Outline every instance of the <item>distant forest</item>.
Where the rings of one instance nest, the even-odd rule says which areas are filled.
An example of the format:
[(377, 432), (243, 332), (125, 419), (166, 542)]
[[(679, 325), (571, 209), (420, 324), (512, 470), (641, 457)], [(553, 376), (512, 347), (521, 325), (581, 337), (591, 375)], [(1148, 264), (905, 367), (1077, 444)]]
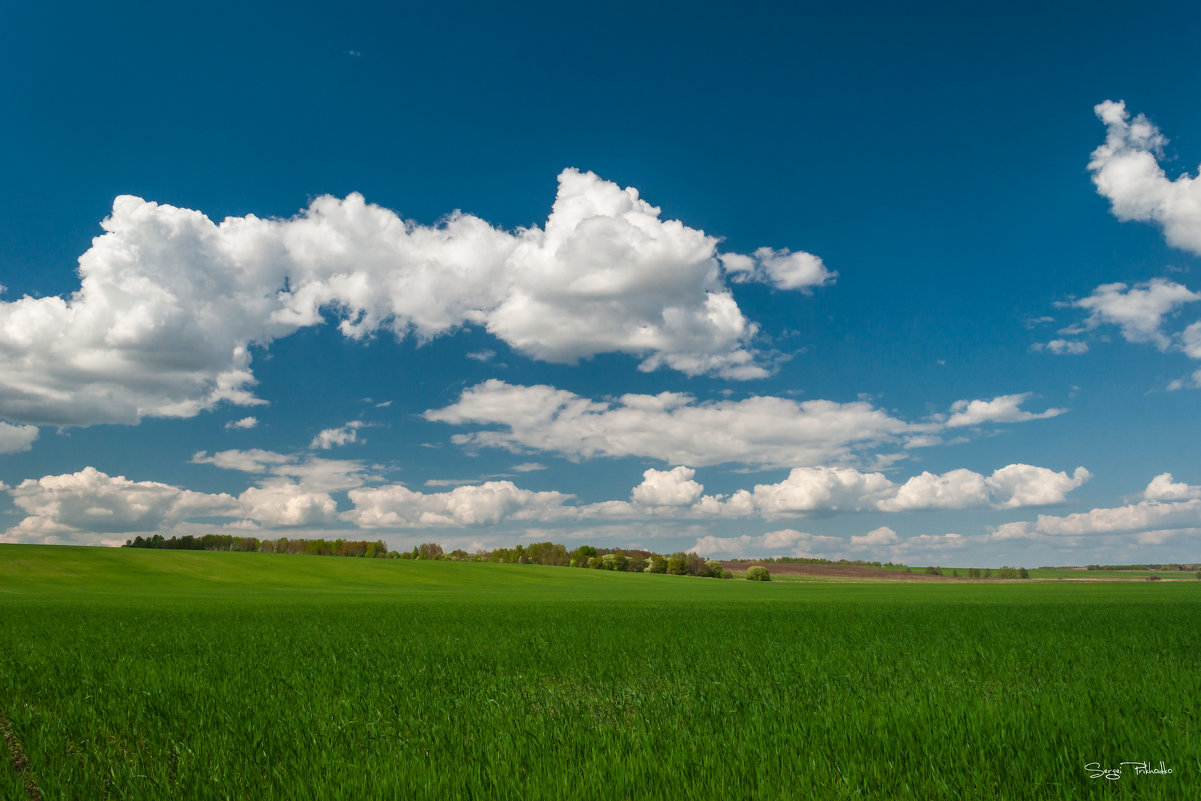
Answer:
[[(179, 550), (230, 551), (423, 560), (533, 564), (599, 569), (623, 572), (658, 573), (726, 578), (733, 575), (718, 562), (706, 559), (693, 552), (678, 552), (666, 555), (639, 549), (604, 548), (582, 545), (571, 550), (562, 544), (545, 542), (469, 552), (458, 548), (447, 553), (438, 543), (424, 543), (404, 552), (390, 551), (382, 540), (370, 541), (287, 538), (263, 539), (222, 534), (190, 535), (165, 537), (157, 533), (149, 537), (136, 536), (122, 547)], [(736, 560), (749, 564), (794, 563), (881, 566), (879, 562), (873, 562), (782, 557), (757, 560)]]
[(374, 558), (394, 557), (401, 556), (394, 552), (390, 554), (383, 540), (369, 541), (284, 538), (262, 540), (252, 537), (241, 537), (225, 534), (188, 535), (165, 538), (159, 533), (147, 538), (139, 536), (125, 542), (122, 547), (155, 549), (285, 553), (324, 556), (340, 556)]

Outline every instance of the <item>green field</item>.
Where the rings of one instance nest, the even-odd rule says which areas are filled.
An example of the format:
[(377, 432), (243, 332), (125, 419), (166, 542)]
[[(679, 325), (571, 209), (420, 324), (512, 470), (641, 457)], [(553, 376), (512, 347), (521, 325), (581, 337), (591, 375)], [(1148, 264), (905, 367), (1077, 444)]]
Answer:
[[(1201, 795), (1201, 582), (1069, 583), (759, 583), (534, 566), (10, 545), (0, 547), (0, 711), (27, 760), (18, 772), (9, 744), (0, 767), (0, 799), (28, 798), (33, 783), (43, 799), (360, 799), (1195, 798)], [(1164, 764), (1172, 774), (1090, 778), (1087, 763), (1110, 767), (1133, 761)]]

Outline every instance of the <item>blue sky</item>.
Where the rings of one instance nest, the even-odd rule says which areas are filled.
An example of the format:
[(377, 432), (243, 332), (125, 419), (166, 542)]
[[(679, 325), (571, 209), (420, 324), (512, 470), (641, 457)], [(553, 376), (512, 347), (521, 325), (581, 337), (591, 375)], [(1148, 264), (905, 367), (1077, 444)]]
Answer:
[(429, 540), (470, 549), (544, 540), (732, 556), (807, 555), (966, 565), (1201, 561), (1201, 427), (1196, 412), (1201, 384), (1201, 114), (1195, 4), (921, 5), (540, 5), (316, 6), (115, 4), (99, 8), (9, 4), (0, 12), (3, 124), (0, 134), (0, 483), (0, 541), (111, 544), (145, 532), (384, 538), (394, 549)]

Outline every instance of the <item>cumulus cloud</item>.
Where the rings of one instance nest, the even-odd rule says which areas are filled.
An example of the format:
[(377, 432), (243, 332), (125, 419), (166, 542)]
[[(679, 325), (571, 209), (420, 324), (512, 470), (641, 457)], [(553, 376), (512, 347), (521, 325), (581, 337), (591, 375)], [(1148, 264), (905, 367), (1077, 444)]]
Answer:
[(13, 425), (0, 421), (0, 454), (15, 453), (30, 450), (38, 435), (38, 427), (31, 425)]
[(1076, 301), (1071, 305), (1091, 312), (1082, 325), (1086, 328), (1095, 328), (1103, 324), (1117, 325), (1123, 337), (1129, 342), (1153, 344), (1161, 350), (1169, 350), (1173, 345), (1172, 338), (1162, 330), (1164, 319), (1186, 304), (1201, 300), (1201, 295), (1180, 284), (1159, 277), (1130, 288), (1125, 283), (1115, 283), (1098, 286), (1090, 296)]
[[(333, 318), (344, 336), (358, 340), (380, 331), (427, 340), (466, 325), (480, 326), (531, 358), (566, 363), (612, 351), (636, 356), (645, 370), (667, 367), (690, 374), (711, 373), (737, 379), (765, 376), (751, 345), (758, 327), (744, 316), (726, 284), (715, 238), (662, 215), (633, 190), (571, 168), (560, 174), (556, 201), (544, 226), (507, 232), (469, 214), (454, 213), (434, 227), (411, 223), (353, 193), (344, 199), (322, 196), (292, 219), (230, 218), (216, 224), (202, 213), (121, 195), (102, 224), (104, 232), (79, 259), (80, 289), (68, 297), (25, 298), (0, 304), (0, 414), (16, 422), (82, 425), (105, 422), (134, 423), (144, 416), (189, 417), (222, 402), (255, 405), (250, 348)], [(805, 289), (833, 279), (812, 255), (768, 250), (751, 259), (776, 286)]]
[(922, 509), (955, 509), (985, 506), (989, 501), (988, 481), (983, 475), (966, 469), (956, 469), (940, 475), (926, 472), (911, 478), (895, 491), (894, 496), (879, 501), (879, 508), (888, 511), (902, 511)]
[(573, 496), (557, 492), (535, 492), (518, 488), (510, 481), (490, 481), (479, 485), (458, 487), (451, 491), (439, 493), (423, 493), (412, 491), (400, 484), (352, 490), (347, 494), (354, 508), (341, 516), (345, 519), (365, 529), (495, 525), (507, 520), (546, 520), (571, 513), (559, 511)]
[(950, 410), (950, 416), (945, 422), (946, 427), (952, 428), (981, 425), (987, 423), (1011, 423), (1050, 418), (1065, 413), (1065, 409), (1052, 408), (1040, 413), (1024, 411), (1019, 407), (1030, 396), (1030, 392), (1010, 395), (1000, 396), (988, 401), (982, 400), (961, 400), (954, 403)]
[(1118, 507), (1096, 508), (1089, 511), (1062, 516), (1039, 515), (1034, 522), (1022, 521), (1004, 524), (996, 528), (991, 535), (994, 539), (1037, 538), (1041, 536), (1060, 537), (1072, 537), (1115, 534), (1147, 534), (1201, 526), (1201, 498), (1191, 498), (1186, 500), (1172, 501), (1147, 500)]
[(90, 466), (77, 473), (26, 480), (15, 487), (3, 488), (10, 494), (16, 507), (27, 516), (0, 537), (0, 541), (87, 544), (120, 544), (126, 534), (181, 531), (208, 518), (228, 518), (222, 526), (257, 530), (302, 527), (326, 527), (338, 523), (337, 502), (322, 485), (339, 484), (328, 480), (328, 476), (318, 475), (315, 481), (303, 478), (304, 468), (315, 469), (312, 465), (296, 465), (302, 477), (299, 481), (271, 474), (236, 497), (226, 493), (201, 493), (158, 482), (132, 481), (122, 476), (110, 476)]
[(785, 480), (774, 484), (758, 484), (748, 493), (744, 490), (731, 497), (729, 504), (738, 507), (748, 504), (765, 517), (771, 518), (813, 512), (850, 512), (874, 509), (877, 504), (895, 491), (893, 483), (880, 473), (863, 473), (853, 468), (824, 467), (794, 468)]
[[(573, 494), (522, 489), (508, 480), (466, 484), (444, 492), (417, 492), (397, 483), (365, 487), (376, 480), (360, 463), (259, 450), (196, 453), (191, 461), (249, 473), (257, 482), (239, 495), (197, 493), (166, 484), (112, 477), (89, 467), (79, 473), (26, 480), (16, 487), (0, 486), (27, 516), (3, 536), (6, 541), (75, 542), (95, 543), (105, 534), (171, 530), (202, 523), (196, 518), (231, 517), (226, 526), (260, 529), (341, 527), (348, 523), (363, 529), (492, 526), (511, 521), (554, 522), (589, 520), (703, 520), (758, 517), (768, 519), (853, 512), (959, 508), (988, 504), (1000, 508), (1062, 503), (1067, 493), (1089, 476), (1081, 467), (1072, 476), (1018, 463), (999, 469), (988, 478), (962, 469), (939, 476), (926, 472), (899, 486), (881, 474), (839, 467), (795, 468), (781, 482), (760, 484), (725, 495), (706, 495), (692, 468), (647, 469), (627, 501), (613, 500), (577, 506)], [(1161, 475), (1148, 488), (1148, 497), (1195, 497), (1201, 492)], [(351, 508), (342, 512), (333, 493), (346, 491)], [(458, 483), (430, 481), (431, 486)]]
[(286, 481), (268, 482), (265, 486), (248, 488), (239, 497), (242, 514), (267, 528), (329, 525), (337, 519), (337, 502), (326, 492), (313, 491), (298, 483)]
[(259, 422), (257, 418), (253, 416), (249, 416), (237, 420), (227, 422), (224, 427), (227, 429), (250, 429), (256, 427)]
[(1182, 333), (1180, 338), (1181, 342), (1181, 347), (1185, 354), (1194, 359), (1201, 359), (1201, 322), (1195, 322), (1187, 327)]
[(1064, 472), (1057, 472), (1046, 468), (1023, 464), (1012, 464), (994, 472), (986, 482), (997, 508), (1012, 508), (1060, 504), (1066, 500), (1067, 493), (1080, 486), (1092, 476), (1084, 467), (1078, 467), (1071, 476)]
[(358, 441), (358, 430), (366, 425), (362, 420), (348, 421), (341, 427), (321, 430), (311, 441), (309, 447), (313, 449), (329, 449), (333, 447), (349, 444)]
[(762, 517), (768, 519), (876, 511), (893, 512), (978, 508), (1008, 509), (1063, 504), (1069, 492), (1091, 477), (1086, 468), (1077, 468), (1072, 475), (1026, 464), (1010, 464), (987, 476), (961, 468), (940, 475), (924, 472), (899, 485), (878, 472), (862, 472), (853, 468), (824, 466), (795, 468), (781, 482), (760, 484), (725, 495), (706, 495), (691, 468), (677, 467), (669, 471), (646, 470), (643, 481), (631, 494), (632, 503), (609, 501), (573, 508), (579, 517), (623, 518), (651, 516), (702, 519)]
[(1175, 482), (1171, 473), (1165, 472), (1153, 478), (1144, 491), (1144, 499), (1150, 501), (1166, 501), (1185, 500), (1197, 498), (1201, 498), (1201, 486), (1192, 486), (1182, 482)]
[(1098, 192), (1111, 202), (1113, 213), (1121, 220), (1150, 222), (1161, 226), (1168, 244), (1201, 255), (1201, 181), (1186, 174), (1170, 180), (1158, 163), (1168, 139), (1142, 113), (1132, 119), (1123, 102), (1106, 101), (1095, 106), (1095, 111), (1107, 128), (1106, 142), (1095, 150), (1088, 165)]
[(757, 281), (770, 284), (780, 289), (791, 290), (798, 289), (807, 293), (813, 288), (834, 282), (838, 273), (829, 271), (820, 258), (810, 253), (763, 247), (756, 250), (753, 258), (740, 254), (721, 254), (719, 258), (728, 275), (734, 282)]
[(816, 464), (846, 459), (856, 446), (888, 440), (908, 429), (908, 425), (865, 402), (839, 403), (818, 400), (801, 402), (775, 397), (754, 397), (740, 401), (699, 402), (687, 394), (623, 395), (614, 402), (598, 402), (547, 385), (517, 386), (493, 379), (465, 390), (457, 403), (425, 413), (426, 419), (460, 425), (478, 424), (503, 426), (502, 430), (485, 430), (454, 436), (456, 445), (556, 452), (572, 458), (639, 456), (659, 459), (670, 464), (701, 466), (730, 462), (786, 466)]
[(190, 518), (207, 516), (228, 517), (241, 515), (241, 508), (235, 498), (227, 494), (209, 494), (193, 492), (159, 482), (135, 482), (120, 476), (110, 476), (90, 466), (76, 473), (29, 479), (8, 490), (14, 505), (27, 516), (3, 536), (7, 541), (18, 542), (100, 544), (108, 539), (105, 535), (158, 531)]
[(897, 545), (901, 540), (894, 530), (886, 526), (872, 530), (865, 535), (851, 537), (851, 547), (860, 550), (872, 548), (879, 548)]
[(667, 471), (649, 469), (644, 472), (644, 481), (632, 490), (631, 499), (635, 503), (651, 506), (689, 506), (698, 501), (703, 491), (703, 486), (694, 480), (695, 470), (683, 466), (679, 466)]

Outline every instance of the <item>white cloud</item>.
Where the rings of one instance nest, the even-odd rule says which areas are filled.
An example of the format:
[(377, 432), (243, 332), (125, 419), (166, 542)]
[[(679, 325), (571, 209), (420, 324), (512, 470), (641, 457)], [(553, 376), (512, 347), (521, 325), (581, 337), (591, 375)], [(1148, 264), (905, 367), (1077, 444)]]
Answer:
[[(767, 374), (752, 352), (757, 326), (745, 318), (724, 281), (715, 237), (664, 218), (632, 188), (621, 188), (590, 173), (569, 169), (560, 174), (557, 198), (545, 226), (506, 232), (474, 216), (455, 212), (435, 227), (411, 223), (353, 193), (343, 200), (323, 195), (292, 219), (228, 218), (217, 225), (201, 212), (118, 196), (99, 236), (79, 259), (80, 289), (68, 297), (25, 298), (0, 304), (0, 414), (15, 422), (81, 425), (105, 422), (134, 423), (144, 416), (189, 417), (223, 402), (256, 405), (250, 348), (335, 317), (344, 336), (358, 340), (380, 330), (427, 340), (465, 325), (478, 325), (534, 359), (568, 363), (610, 351), (637, 356), (644, 371), (664, 366), (690, 374), (711, 373), (742, 380)], [(831, 280), (815, 256), (773, 250), (764, 269), (776, 285), (803, 288)]]
[(1107, 141), (1093, 152), (1089, 167), (1099, 193), (1111, 201), (1113, 214), (1123, 221), (1135, 220), (1155, 223), (1163, 229), (1167, 242), (1175, 247), (1201, 255), (1201, 181), (1186, 174), (1169, 181), (1158, 161), (1168, 141), (1142, 113), (1132, 120), (1123, 102), (1106, 101), (1094, 107), (1097, 115), (1107, 125)]
[(862, 472), (853, 468), (820, 466), (793, 469), (785, 480), (736, 491), (728, 496), (703, 494), (704, 486), (694, 479), (695, 471), (681, 466), (668, 471), (646, 470), (643, 482), (632, 491), (632, 502), (608, 501), (575, 508), (580, 517), (617, 518), (668, 516), (679, 518), (755, 518), (774, 519), (821, 514), (877, 511), (890, 512), (991, 507), (1005, 509), (1063, 504), (1068, 494), (1091, 476), (1082, 466), (1072, 475), (1026, 464), (1011, 464), (986, 476), (962, 468), (939, 475), (924, 471), (899, 486), (879, 472)]
[(327, 525), (335, 522), (337, 515), (337, 504), (328, 493), (309, 490), (299, 484), (287, 481), (268, 482), (265, 486), (248, 488), (238, 498), (245, 516), (268, 528)]
[(941, 475), (925, 472), (911, 478), (900, 487), (892, 497), (880, 501), (879, 508), (888, 511), (899, 511), (923, 509), (956, 509), (985, 506), (989, 502), (988, 484), (984, 476), (966, 469), (956, 469)]
[(1185, 500), (1197, 498), (1201, 498), (1201, 486), (1192, 486), (1182, 482), (1174, 482), (1172, 474), (1165, 472), (1153, 478), (1145, 490), (1144, 498), (1149, 501), (1164, 501)]
[(261, 475), (271, 479), (284, 479), (297, 482), (312, 491), (329, 492), (354, 488), (377, 479), (360, 460), (335, 460), (300, 454), (285, 454), (257, 449), (233, 450), (216, 452), (210, 456), (204, 451), (195, 453), (190, 461), (197, 464), (211, 464), (219, 468)]
[(1084, 323), (1084, 328), (1094, 328), (1105, 323), (1118, 325), (1125, 340), (1136, 343), (1150, 343), (1165, 351), (1172, 347), (1172, 338), (1162, 331), (1163, 319), (1185, 304), (1201, 300), (1201, 295), (1180, 284), (1160, 278), (1131, 287), (1123, 283), (1099, 285), (1090, 296), (1073, 302), (1074, 306), (1088, 310), (1090, 314)]
[(1118, 507), (1096, 508), (1089, 511), (1062, 516), (1039, 515), (1034, 522), (1015, 522), (996, 527), (992, 535), (996, 539), (1087, 536), (1111, 534), (1135, 534), (1201, 526), (1201, 498), (1191, 498), (1186, 500), (1172, 501), (1147, 500)]
[(1080, 486), (1091, 477), (1090, 472), (1081, 466), (1076, 469), (1071, 477), (1064, 472), (1056, 472), (1046, 468), (1023, 464), (1011, 464), (994, 472), (986, 481), (997, 508), (1013, 508), (1059, 504), (1065, 502), (1067, 493)]
[(539, 471), (547, 469), (546, 465), (536, 462), (527, 462), (515, 465), (510, 469), (519, 473)]
[(1031, 346), (1031, 350), (1038, 351), (1045, 350), (1057, 354), (1079, 355), (1088, 352), (1089, 346), (1088, 342), (1078, 340), (1055, 339), (1044, 343), (1037, 343)]
[(1181, 347), (1185, 354), (1194, 359), (1201, 359), (1201, 321), (1190, 324), (1181, 334)]
[[(878, 503), (896, 491), (893, 483), (880, 473), (862, 473), (854, 469), (833, 467), (806, 467), (793, 469), (784, 481), (774, 484), (757, 484), (747, 498), (756, 510), (765, 517), (772, 518), (821, 511), (835, 511), (850, 512), (874, 509)], [(730, 502), (737, 504), (744, 500), (737, 492)]]
[(756, 250), (753, 258), (739, 254), (721, 254), (719, 258), (723, 267), (734, 282), (757, 281), (771, 284), (779, 289), (798, 290), (808, 293), (812, 287), (818, 287), (834, 282), (838, 273), (829, 271), (820, 258), (810, 253), (763, 247)]
[(333, 447), (354, 443), (358, 440), (358, 430), (366, 425), (362, 420), (348, 421), (341, 427), (321, 430), (310, 443), (309, 448), (329, 449)]
[(256, 427), (259, 422), (257, 418), (252, 416), (248, 416), (235, 421), (226, 422), (224, 427), (227, 429), (250, 429)]
[(198, 493), (155, 482), (133, 482), (122, 476), (111, 476), (90, 467), (76, 473), (29, 479), (8, 490), (15, 506), (27, 516), (3, 536), (9, 542), (100, 544), (109, 535), (163, 530), (188, 518), (209, 516), (228, 517), (240, 515), (241, 508), (231, 495)]
[(901, 540), (894, 530), (885, 526), (873, 530), (864, 536), (851, 536), (851, 546), (856, 549), (861, 550), (872, 548), (879, 548), (898, 545)]
[(650, 506), (667, 506), (676, 507), (692, 505), (698, 501), (703, 491), (703, 486), (694, 480), (695, 470), (683, 466), (679, 466), (667, 471), (652, 469), (645, 470), (643, 482), (634, 488), (631, 493), (631, 500), (635, 503)]
[(354, 508), (341, 516), (362, 528), (400, 528), (495, 525), (507, 520), (546, 520), (574, 514), (569, 510), (562, 513), (563, 504), (573, 496), (557, 492), (535, 492), (521, 489), (508, 481), (490, 481), (479, 485), (458, 487), (451, 491), (440, 493), (418, 493), (398, 484), (380, 487), (351, 490), (348, 494)]
[(1031, 396), (1030, 392), (1010, 395), (1000, 396), (989, 401), (981, 400), (959, 400), (951, 406), (949, 418), (945, 422), (946, 427), (951, 428), (981, 425), (987, 423), (1011, 423), (1050, 418), (1065, 413), (1065, 409), (1052, 408), (1040, 413), (1034, 413), (1021, 410), (1020, 405)]
[(501, 430), (483, 430), (453, 437), (457, 445), (557, 452), (572, 458), (639, 456), (659, 459), (669, 464), (703, 466), (726, 462), (786, 466), (822, 464), (849, 458), (855, 448), (891, 440), (910, 426), (865, 402), (840, 403), (818, 400), (801, 402), (775, 397), (754, 397), (739, 401), (698, 402), (687, 394), (625, 395), (613, 402), (597, 402), (547, 385), (517, 386), (493, 379), (465, 390), (455, 405), (425, 412), (426, 419), (460, 425), (477, 424), (504, 426)]
[(38, 427), (30, 425), (13, 425), (0, 421), (0, 454), (16, 453), (30, 450), (38, 435)]

